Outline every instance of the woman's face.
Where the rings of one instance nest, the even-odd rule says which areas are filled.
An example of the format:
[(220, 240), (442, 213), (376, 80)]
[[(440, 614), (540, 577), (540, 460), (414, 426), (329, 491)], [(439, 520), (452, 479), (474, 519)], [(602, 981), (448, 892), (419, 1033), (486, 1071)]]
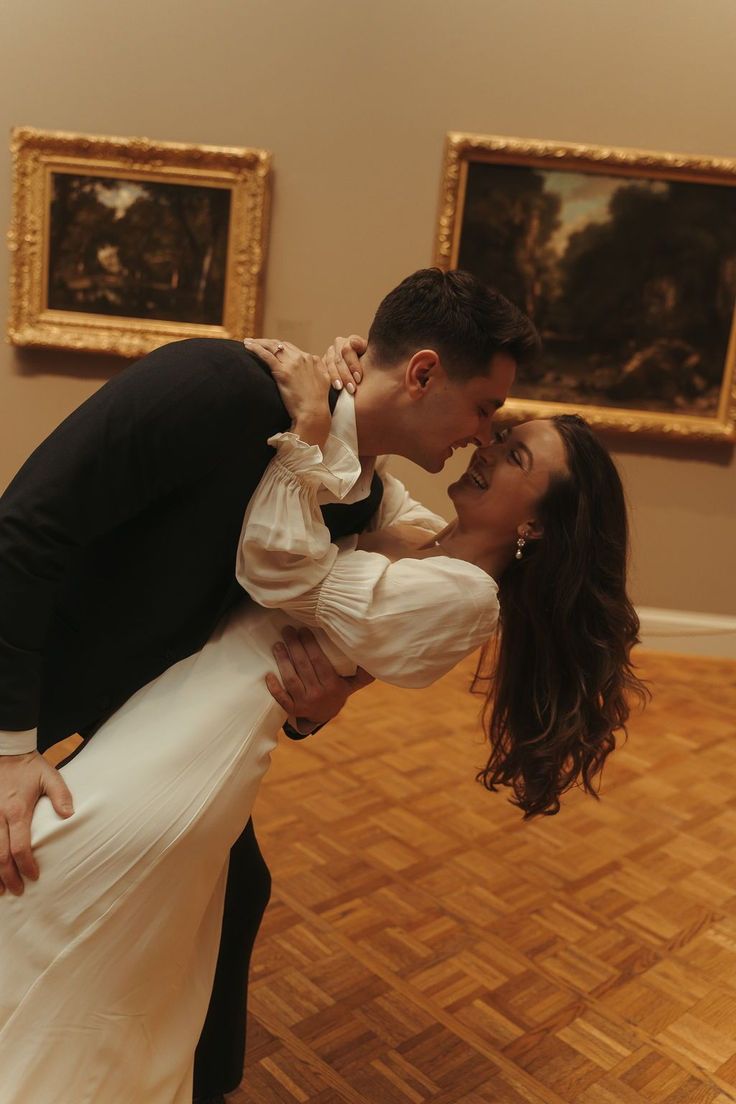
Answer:
[(497, 547), (507, 542), (511, 549), (519, 535), (531, 537), (542, 536), (536, 517), (538, 505), (545, 495), (553, 478), (569, 473), (563, 442), (553, 422), (539, 419), (498, 431), (490, 445), (477, 449), (465, 474), (447, 489), (463, 528), (487, 532), (490, 546)]

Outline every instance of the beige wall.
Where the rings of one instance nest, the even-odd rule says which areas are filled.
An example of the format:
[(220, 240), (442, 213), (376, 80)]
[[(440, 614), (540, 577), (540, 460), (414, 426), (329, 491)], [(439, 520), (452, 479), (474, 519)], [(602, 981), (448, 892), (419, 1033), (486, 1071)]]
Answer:
[[(276, 184), (267, 290), (266, 332), (321, 348), (336, 331), (365, 330), (379, 297), (403, 275), (430, 262), (444, 133), (450, 129), (735, 156), (736, 8), (731, 0), (457, 0), (133, 0), (115, 5), (89, 0), (5, 0), (0, 55), (2, 132), (14, 125), (201, 143), (262, 146), (275, 152)], [(629, 445), (616, 449), (634, 513), (634, 597), (645, 605), (736, 614), (736, 463), (730, 450)], [(0, 345), (0, 485), (4, 485), (32, 447), (65, 415), (121, 365), (104, 357), (18, 351)], [(440, 484), (400, 461), (397, 467), (415, 492), (436, 508), (447, 506)], [(1, 152), (0, 208), (7, 223), (10, 208), (10, 158)], [(1, 313), (6, 314), (7, 256), (0, 259)]]

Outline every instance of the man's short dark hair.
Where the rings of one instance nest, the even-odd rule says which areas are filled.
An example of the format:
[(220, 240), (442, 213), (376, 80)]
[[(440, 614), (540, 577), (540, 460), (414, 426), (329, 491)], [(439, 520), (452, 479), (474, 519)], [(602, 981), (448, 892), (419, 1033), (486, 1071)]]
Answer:
[(437, 268), (420, 269), (406, 278), (384, 298), (379, 306), (367, 337), (379, 363), (394, 364), (422, 348), (433, 348), (439, 353), (447, 374), (461, 379), (486, 374), (494, 354), (506, 352), (520, 367), (532, 361), (540, 351), (540, 339), (532, 322), (515, 306), (500, 293), (488, 287), (471, 274), (462, 270), (444, 272)]

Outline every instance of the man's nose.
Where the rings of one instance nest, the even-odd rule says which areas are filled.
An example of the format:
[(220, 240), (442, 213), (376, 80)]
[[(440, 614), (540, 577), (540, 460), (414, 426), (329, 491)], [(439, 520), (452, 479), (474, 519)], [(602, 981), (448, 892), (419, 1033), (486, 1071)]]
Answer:
[(476, 452), (475, 456), (480, 459), (483, 463), (487, 464), (493, 462), (494, 454), (493, 441), (491, 441), (479, 446)]
[(474, 439), (478, 447), (481, 448), (489, 446), (493, 439), (494, 429), (491, 423), (487, 421), (483, 424), (479, 425), (478, 430)]

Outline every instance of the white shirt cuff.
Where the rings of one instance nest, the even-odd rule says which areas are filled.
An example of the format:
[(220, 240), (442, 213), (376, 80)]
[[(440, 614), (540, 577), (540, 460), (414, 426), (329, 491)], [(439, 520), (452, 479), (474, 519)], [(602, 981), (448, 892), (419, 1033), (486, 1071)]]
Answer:
[[(323, 489), (328, 493), (327, 502), (332, 497), (339, 501), (344, 499), (361, 475), (361, 464), (359, 458), (338, 438), (329, 433), (323, 448), (304, 442), (291, 430), (273, 435), (266, 442), (277, 450), (277, 461), (282, 467), (308, 485)], [(323, 501), (318, 492), (318, 502)]]
[(11, 755), (24, 754), (30, 752), (35, 751), (37, 747), (37, 729), (33, 729), (20, 731), (14, 731), (0, 730), (0, 755)]

